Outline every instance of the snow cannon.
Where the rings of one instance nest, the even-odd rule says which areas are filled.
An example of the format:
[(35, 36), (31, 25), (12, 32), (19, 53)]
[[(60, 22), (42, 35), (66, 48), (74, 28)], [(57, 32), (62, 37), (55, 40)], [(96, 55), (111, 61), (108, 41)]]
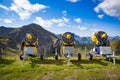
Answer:
[(70, 56), (71, 54), (71, 57), (74, 53), (74, 37), (72, 33), (70, 32), (65, 32), (62, 36), (62, 44), (61, 49), (62, 51), (61, 55), (62, 54), (66, 57)]
[(97, 47), (102, 46), (109, 46), (108, 36), (106, 32), (102, 31), (97, 31), (99, 32), (95, 32), (92, 36), (91, 39), (93, 43), (95, 43)]
[(37, 55), (38, 45), (38, 38), (36, 34), (34, 33), (26, 33), (25, 37), (22, 42), (21, 45), (21, 53), (20, 58), (22, 61), (25, 57), (29, 56), (33, 57)]
[[(61, 51), (59, 51), (61, 55), (65, 56), (68, 60), (68, 66), (70, 63), (70, 57), (73, 56), (74, 56), (74, 35), (70, 32), (66, 32), (60, 36), (62, 37), (60, 41), (60, 46), (59, 44), (60, 48), (59, 50)], [(55, 56), (55, 60), (58, 60), (58, 55), (57, 50), (58, 50), (56, 47)], [(79, 61), (81, 56), (80, 54), (80, 52), (79, 55), (78, 54), (79, 57)]]
[(59, 39), (60, 44), (59, 45), (59, 50), (57, 47), (55, 50), (55, 60), (58, 60), (58, 53), (59, 51), (61, 56), (62, 55), (66, 57), (67, 57), (68, 60), (70, 60), (70, 56), (73, 56), (74, 54), (74, 35), (70, 32), (66, 32), (60, 36), (62, 37), (60, 41)]
[(112, 49), (110, 45), (110, 42), (108, 40), (108, 36), (106, 32), (102, 31), (97, 31), (99, 32), (95, 32), (92, 36), (91, 38), (93, 43), (95, 43), (95, 47), (92, 49), (91, 50), (89, 54), (88, 52), (88, 57), (91, 61), (94, 55), (96, 56), (99, 55), (105, 56), (107, 60), (111, 61), (112, 59), (114, 64), (115, 64), (115, 59), (116, 57), (114, 51), (112, 51)]

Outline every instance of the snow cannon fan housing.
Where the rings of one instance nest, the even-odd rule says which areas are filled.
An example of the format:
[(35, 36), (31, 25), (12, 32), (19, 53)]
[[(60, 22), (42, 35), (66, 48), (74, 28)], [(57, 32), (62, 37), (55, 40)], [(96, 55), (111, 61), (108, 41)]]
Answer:
[(68, 32), (67, 32), (63, 34), (62, 37), (62, 42), (64, 46), (74, 46), (74, 35), (72, 33)]
[(91, 38), (93, 43), (95, 43), (97, 47), (102, 46), (109, 46), (108, 36), (107, 33), (106, 33), (103, 31), (97, 31), (99, 32), (95, 32), (92, 36)]
[(28, 46), (36, 46), (37, 44), (38, 39), (36, 34), (34, 33), (27, 33), (25, 37), (25, 45)]

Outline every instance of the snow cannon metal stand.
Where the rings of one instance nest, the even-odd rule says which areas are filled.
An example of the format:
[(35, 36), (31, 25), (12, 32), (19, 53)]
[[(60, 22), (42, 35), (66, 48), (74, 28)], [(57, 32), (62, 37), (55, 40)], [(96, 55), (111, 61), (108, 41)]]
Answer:
[[(68, 66), (70, 66), (70, 57), (73, 56), (74, 56), (74, 35), (72, 33), (68, 32), (67, 32), (63, 34), (62, 37), (61, 44), (62, 42), (60, 50), (61, 55), (65, 55), (63, 56), (67, 57), (68, 61)], [(79, 55), (80, 57), (82, 56), (80, 55)]]
[(0, 45), (0, 60), (2, 60), (2, 49)]
[(38, 54), (39, 53), (38, 48), (38, 39), (36, 34), (34, 33), (26, 33), (26, 35), (24, 39), (21, 44), (21, 51), (20, 60), (24, 61), (23, 62), (23, 66), (24, 64), (24, 62), (26, 58), (31, 57), (36, 57)]
[(95, 47), (92, 49), (91, 50), (89, 54), (88, 55), (89, 59), (92, 60), (93, 56), (100, 55), (105, 56), (107, 60), (111, 61), (112, 60), (113, 60), (113, 64), (115, 64), (115, 61), (116, 57), (114, 52), (112, 52), (112, 47), (111, 49), (110, 42), (108, 40), (108, 36), (105, 32), (101, 31), (97, 31), (99, 32), (94, 33), (91, 38), (93, 42), (94, 44), (95, 42)]

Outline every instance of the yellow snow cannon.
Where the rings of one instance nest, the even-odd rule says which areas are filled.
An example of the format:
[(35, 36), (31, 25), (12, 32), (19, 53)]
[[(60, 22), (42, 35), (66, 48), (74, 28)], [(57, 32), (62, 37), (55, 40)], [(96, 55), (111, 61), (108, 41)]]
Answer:
[(38, 49), (38, 38), (36, 34), (34, 33), (26, 33), (26, 35), (24, 39), (21, 44), (21, 50), (22, 54), (20, 55), (20, 59), (23, 60), (23, 58), (29, 56), (33, 57), (37, 55)]

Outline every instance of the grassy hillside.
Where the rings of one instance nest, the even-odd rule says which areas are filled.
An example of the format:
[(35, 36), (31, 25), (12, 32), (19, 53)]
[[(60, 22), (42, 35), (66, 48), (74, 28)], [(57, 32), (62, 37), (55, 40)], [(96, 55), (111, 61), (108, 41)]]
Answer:
[(11, 55), (15, 53), (15, 55), (18, 51), (18, 48), (14, 45), (17, 44), (13, 42), (15, 41), (13, 41), (7, 36), (2, 37), (4, 36), (0, 36), (0, 48), (2, 53), (7, 55)]
[(112, 47), (113, 51), (115, 51), (116, 55), (120, 55), (120, 40), (116, 40), (118, 41), (114, 41), (110, 43)]
[(19, 60), (18, 56), (3, 56), (3, 60), (0, 60), (0, 80), (120, 80), (120, 75), (119, 77), (120, 71), (120, 57), (117, 58), (117, 60), (116, 65), (113, 65), (112, 62), (109, 62), (105, 60), (106, 59), (100, 57), (96, 58), (92, 61), (87, 60), (86, 58), (82, 59), (82, 61), (77, 61), (77, 58), (72, 58), (71, 60), (71, 64), (72, 65), (68, 66), (66, 58), (59, 58), (58, 62), (57, 60), (56, 62), (53, 57), (50, 57), (42, 61), (38, 58), (33, 58), (26, 60), (26, 61), (23, 67), (22, 64), (23, 63)]

